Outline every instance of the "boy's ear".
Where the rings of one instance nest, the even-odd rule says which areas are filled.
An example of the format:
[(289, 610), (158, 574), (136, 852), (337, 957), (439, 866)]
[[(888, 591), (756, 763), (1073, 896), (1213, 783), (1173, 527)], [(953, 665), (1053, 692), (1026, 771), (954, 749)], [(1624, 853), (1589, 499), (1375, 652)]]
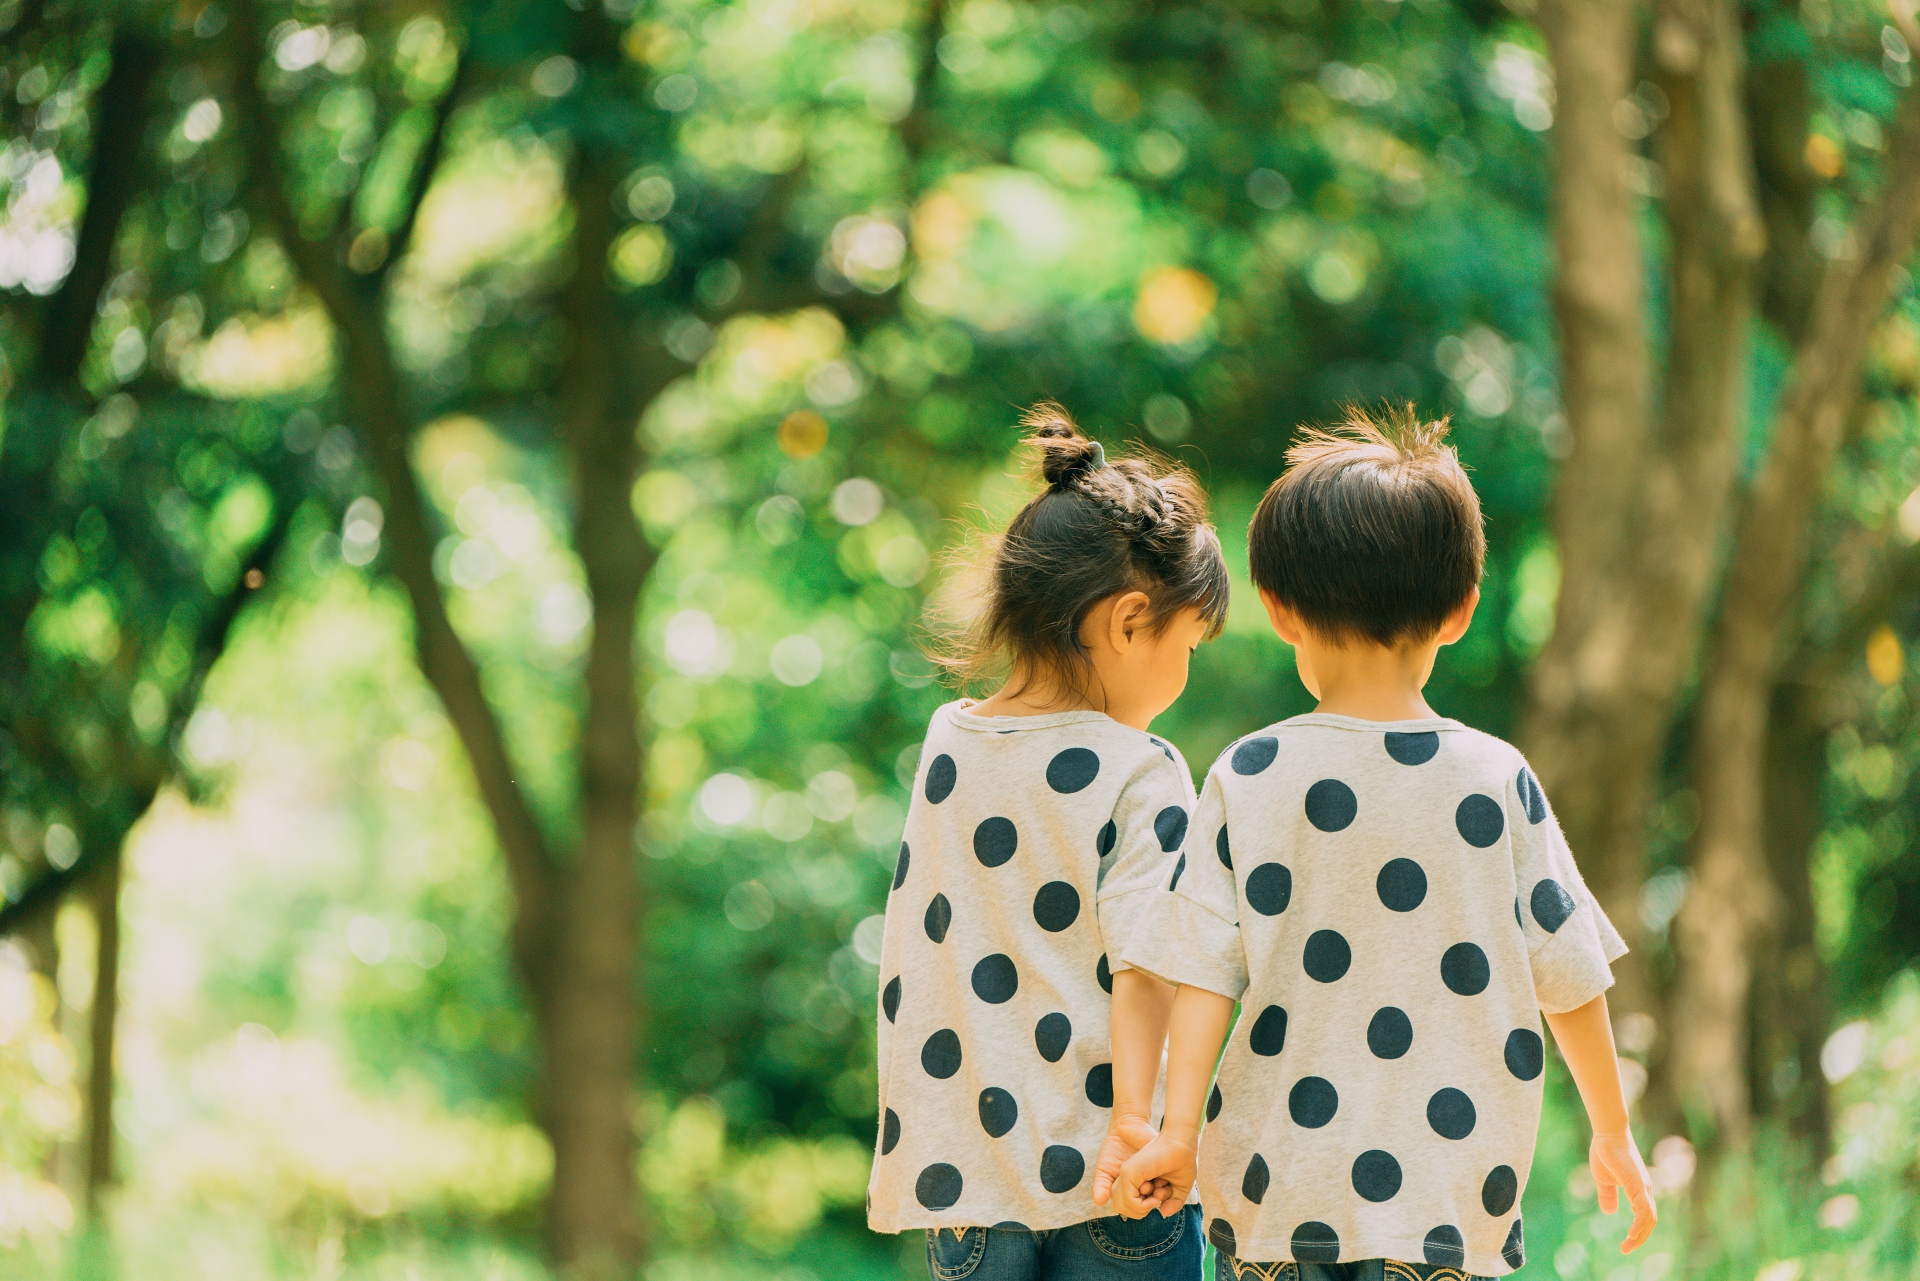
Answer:
[(1305, 630), (1297, 613), (1264, 588), (1258, 588), (1257, 593), (1266, 611), (1273, 629), (1278, 636), (1289, 644), (1297, 646)]
[(1482, 595), (1477, 584), (1462, 603), (1449, 615), (1440, 632), (1439, 641), (1440, 645), (1449, 645), (1461, 639), (1469, 629), (1476, 609)]

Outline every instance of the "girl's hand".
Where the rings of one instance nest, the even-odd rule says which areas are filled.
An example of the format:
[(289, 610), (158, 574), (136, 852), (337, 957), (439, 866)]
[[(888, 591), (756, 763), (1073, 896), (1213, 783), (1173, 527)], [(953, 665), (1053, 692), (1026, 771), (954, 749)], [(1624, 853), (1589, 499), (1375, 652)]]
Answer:
[[(1093, 1200), (1098, 1205), (1106, 1206), (1111, 1198), (1113, 1185), (1125, 1161), (1154, 1140), (1158, 1133), (1144, 1117), (1115, 1115), (1096, 1161)], [(1156, 1208), (1167, 1196), (1167, 1186), (1164, 1180), (1155, 1180), (1150, 1187), (1142, 1190), (1144, 1200)]]
[[(1191, 1195), (1197, 1168), (1197, 1136), (1175, 1135), (1165, 1131), (1124, 1162), (1115, 1183), (1117, 1212), (1124, 1218), (1137, 1219), (1156, 1209), (1168, 1217), (1180, 1209)], [(1163, 1182), (1166, 1190), (1163, 1196), (1154, 1196), (1154, 1189)]]
[(1633, 1219), (1621, 1249), (1622, 1254), (1629, 1253), (1644, 1243), (1657, 1223), (1657, 1210), (1652, 1196), (1649, 1175), (1630, 1132), (1595, 1132), (1590, 1147), (1590, 1168), (1595, 1181), (1600, 1209), (1611, 1216), (1617, 1209), (1622, 1191), (1633, 1210)]

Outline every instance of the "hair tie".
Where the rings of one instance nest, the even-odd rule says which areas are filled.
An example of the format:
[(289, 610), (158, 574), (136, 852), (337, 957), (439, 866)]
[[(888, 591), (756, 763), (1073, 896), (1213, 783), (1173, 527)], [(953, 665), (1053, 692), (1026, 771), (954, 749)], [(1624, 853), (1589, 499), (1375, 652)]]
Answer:
[(1092, 460), (1091, 467), (1096, 469), (1107, 465), (1103, 444), (1098, 441), (1092, 441)]

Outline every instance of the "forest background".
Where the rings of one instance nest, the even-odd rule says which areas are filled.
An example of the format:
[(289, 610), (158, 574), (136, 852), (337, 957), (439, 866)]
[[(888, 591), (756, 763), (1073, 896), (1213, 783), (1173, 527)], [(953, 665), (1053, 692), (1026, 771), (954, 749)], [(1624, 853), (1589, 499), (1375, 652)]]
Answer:
[(1580, 1165), (1584, 1125), (1558, 1063), (1526, 1210), (1529, 1274), (1620, 1281), (1909, 1277), (1920, 1258), (1920, 878), (1911, 643), (1920, 625), (1920, 308), (1908, 269), (1920, 207), (1919, 31), (1901, 0), (1333, 0), (1084, 6), (992, 0), (4, 0), (0, 42), (0, 1270), (10, 1277), (855, 1278), (920, 1275), (921, 1246), (865, 1232), (879, 926), (922, 725), (945, 696), (918, 644), (950, 549), (1029, 492), (1011, 451), (1019, 405), (1057, 396), (1105, 441), (1173, 454), (1208, 484), (1241, 587), (1226, 634), (1199, 651), (1188, 695), (1156, 726), (1200, 763), (1247, 730), (1310, 705), (1244, 582), (1244, 523), (1298, 424), (1387, 401), (1448, 415), (1486, 506), (1490, 555), (1475, 627), (1439, 660), (1431, 702), (1528, 750), (1594, 888), (1634, 945), (1613, 998), (1623, 1067), (1666, 1212), (1649, 1248), (1623, 1262)]

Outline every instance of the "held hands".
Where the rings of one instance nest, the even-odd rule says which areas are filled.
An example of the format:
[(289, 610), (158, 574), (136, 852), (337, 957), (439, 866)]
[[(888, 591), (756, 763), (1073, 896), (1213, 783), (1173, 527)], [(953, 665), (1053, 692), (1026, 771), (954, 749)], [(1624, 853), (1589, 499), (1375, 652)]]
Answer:
[[(1094, 1202), (1099, 1205), (1106, 1206), (1112, 1197), (1112, 1190), (1124, 1163), (1137, 1152), (1155, 1139), (1157, 1132), (1144, 1117), (1115, 1114), (1111, 1122), (1109, 1132), (1095, 1162)], [(1168, 1195), (1165, 1181), (1156, 1181), (1151, 1187), (1142, 1190), (1146, 1208), (1155, 1208)], [(1139, 1217), (1145, 1213), (1145, 1208), (1139, 1214), (1127, 1217)]]
[(1651, 1192), (1649, 1174), (1629, 1132), (1595, 1132), (1590, 1148), (1590, 1168), (1596, 1184), (1600, 1209), (1611, 1216), (1617, 1210), (1622, 1192), (1633, 1210), (1633, 1219), (1621, 1249), (1622, 1254), (1629, 1253), (1645, 1242), (1657, 1223), (1657, 1212)]
[(1191, 1195), (1196, 1176), (1197, 1156), (1197, 1134), (1178, 1134), (1165, 1130), (1124, 1162), (1114, 1184), (1116, 1212), (1125, 1218), (1140, 1218), (1156, 1208), (1164, 1215), (1171, 1215), (1182, 1207)]

